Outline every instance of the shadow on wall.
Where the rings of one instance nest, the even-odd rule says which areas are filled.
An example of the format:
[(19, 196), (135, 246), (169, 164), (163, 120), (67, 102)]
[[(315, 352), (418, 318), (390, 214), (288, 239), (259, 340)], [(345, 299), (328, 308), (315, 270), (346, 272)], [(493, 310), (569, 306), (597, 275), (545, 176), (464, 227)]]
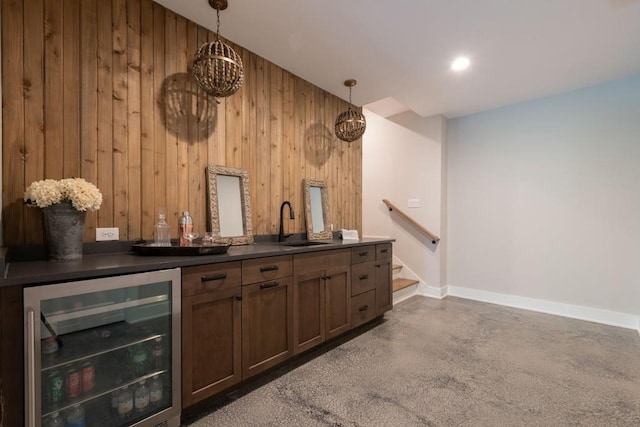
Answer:
[(162, 116), (164, 127), (172, 134), (193, 143), (204, 141), (215, 131), (217, 111), (217, 100), (198, 87), (191, 73), (175, 73), (166, 78), (163, 83), (160, 100), (163, 104), (165, 112)]
[(312, 164), (319, 167), (323, 166), (331, 156), (334, 149), (334, 136), (332, 132), (325, 124), (319, 123), (314, 123), (305, 130), (305, 152), (307, 160)]

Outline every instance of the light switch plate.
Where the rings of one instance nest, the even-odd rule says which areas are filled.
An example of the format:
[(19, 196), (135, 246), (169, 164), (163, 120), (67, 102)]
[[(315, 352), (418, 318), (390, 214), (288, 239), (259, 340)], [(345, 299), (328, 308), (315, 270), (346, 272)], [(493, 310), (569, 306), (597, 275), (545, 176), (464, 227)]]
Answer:
[(119, 228), (115, 227), (111, 228), (96, 228), (96, 241), (106, 241), (119, 240)]
[(408, 208), (419, 208), (420, 206), (420, 199), (408, 199)]

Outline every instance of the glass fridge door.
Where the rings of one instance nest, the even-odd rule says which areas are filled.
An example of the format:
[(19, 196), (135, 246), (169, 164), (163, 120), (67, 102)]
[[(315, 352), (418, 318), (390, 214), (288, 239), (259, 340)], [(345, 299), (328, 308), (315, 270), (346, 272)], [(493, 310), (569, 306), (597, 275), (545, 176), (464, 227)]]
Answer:
[(180, 269), (169, 270), (26, 288), (24, 292), (26, 326), (25, 344), (26, 364), (26, 418), (28, 426), (112, 426), (153, 425), (177, 417), (179, 423), (180, 399), (180, 358)]

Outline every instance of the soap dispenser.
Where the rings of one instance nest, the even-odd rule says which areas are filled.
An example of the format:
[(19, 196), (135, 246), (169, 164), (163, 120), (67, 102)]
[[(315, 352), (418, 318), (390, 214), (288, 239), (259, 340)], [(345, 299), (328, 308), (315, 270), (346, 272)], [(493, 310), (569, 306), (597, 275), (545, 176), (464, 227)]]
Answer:
[(160, 206), (158, 214), (158, 221), (154, 227), (154, 246), (171, 246), (170, 235), (170, 227), (166, 220), (166, 208)]

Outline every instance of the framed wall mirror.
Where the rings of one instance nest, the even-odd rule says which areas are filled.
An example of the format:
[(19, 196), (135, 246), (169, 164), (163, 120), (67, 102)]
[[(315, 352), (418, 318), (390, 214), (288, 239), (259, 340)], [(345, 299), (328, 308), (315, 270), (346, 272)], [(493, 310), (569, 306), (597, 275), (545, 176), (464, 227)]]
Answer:
[(308, 240), (331, 239), (332, 235), (327, 185), (326, 181), (322, 181), (309, 179), (303, 179), (304, 190), (305, 212), (305, 218), (307, 233)]
[(207, 165), (208, 204), (210, 224), (214, 242), (234, 245), (253, 244), (254, 240), (253, 236), (252, 223), (251, 198), (250, 199), (248, 172), (244, 169), (221, 166)]

